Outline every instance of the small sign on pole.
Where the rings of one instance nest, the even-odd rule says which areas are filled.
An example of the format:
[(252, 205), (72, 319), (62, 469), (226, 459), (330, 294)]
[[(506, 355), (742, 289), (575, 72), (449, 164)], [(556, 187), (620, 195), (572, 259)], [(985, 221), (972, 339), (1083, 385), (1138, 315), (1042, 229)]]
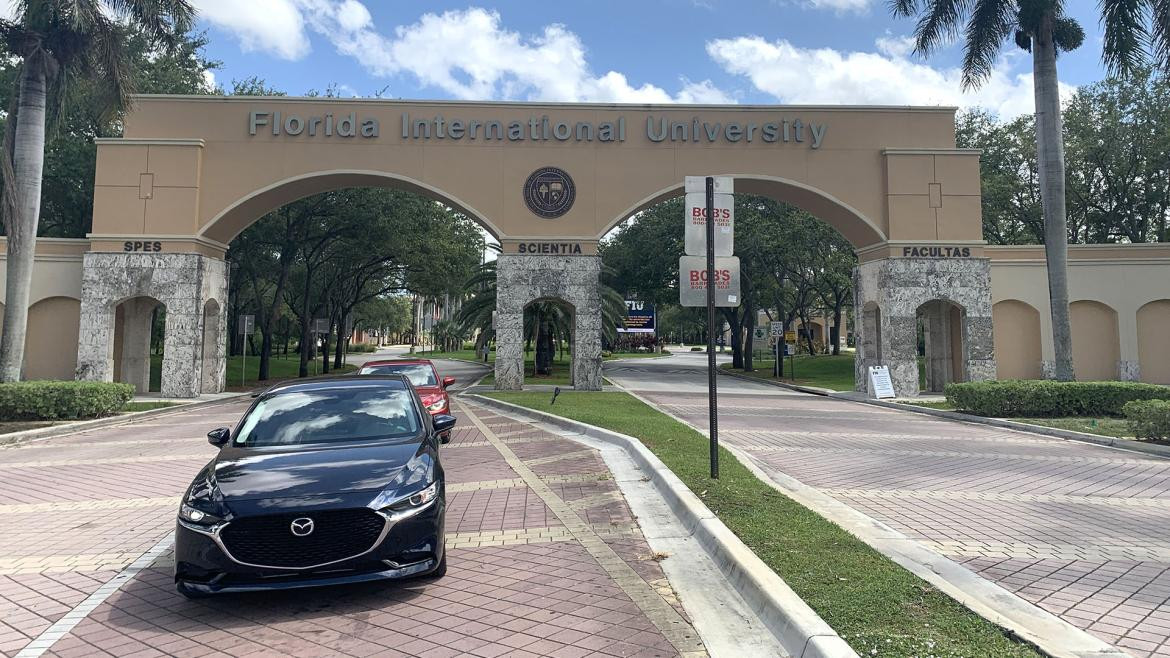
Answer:
[(878, 399), (891, 398), (896, 397), (890, 376), (888, 366), (884, 365), (872, 366), (868, 367), (869, 381), (869, 392), (870, 396)]
[(778, 378), (782, 375), (782, 356), (781, 347), (785, 333), (783, 327), (783, 322), (777, 321), (771, 321), (769, 327), (770, 335), (773, 340), (775, 357), (774, 370), (773, 375)]
[[(708, 274), (705, 258), (700, 256), (682, 256), (679, 261), (680, 285), (680, 305), (688, 307), (702, 307), (707, 305), (707, 283)], [(737, 256), (715, 258), (714, 277), (715, 307), (737, 307), (741, 304), (740, 291), (740, 262)]]
[(245, 386), (246, 371), (247, 339), (254, 331), (254, 327), (255, 315), (240, 315), (237, 322), (238, 332), (243, 338), (241, 348), (242, 357), (241, 378), (241, 386)]
[(329, 319), (323, 318), (316, 318), (314, 321), (314, 333), (318, 335), (325, 335), (330, 333), (330, 323)]

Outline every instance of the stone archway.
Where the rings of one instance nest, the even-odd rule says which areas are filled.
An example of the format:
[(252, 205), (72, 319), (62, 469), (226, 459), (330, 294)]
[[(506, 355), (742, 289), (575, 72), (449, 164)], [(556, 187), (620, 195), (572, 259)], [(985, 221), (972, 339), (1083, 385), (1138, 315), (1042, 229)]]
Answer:
[(518, 390), (523, 387), (524, 375), (523, 331), (524, 309), (533, 302), (544, 299), (560, 300), (572, 307), (574, 324), (571, 354), (572, 385), (579, 390), (601, 390), (601, 301), (599, 292), (600, 256), (541, 256), (504, 254), (499, 257), (497, 267), (497, 297), (495, 382), (498, 390)]

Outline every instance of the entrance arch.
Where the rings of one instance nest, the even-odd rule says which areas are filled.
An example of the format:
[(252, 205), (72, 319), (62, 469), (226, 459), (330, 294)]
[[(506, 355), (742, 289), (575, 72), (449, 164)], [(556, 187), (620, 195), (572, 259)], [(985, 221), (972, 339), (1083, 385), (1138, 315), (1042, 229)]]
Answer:
[[(544, 295), (561, 298), (576, 308), (573, 373), (577, 387), (600, 388), (599, 240), (615, 223), (662, 198), (679, 193), (685, 176), (733, 171), (738, 192), (768, 196), (798, 206), (838, 229), (858, 250), (856, 309), (871, 302), (882, 308), (881, 328), (857, 322), (861, 345), (881, 343), (882, 356), (861, 353), (858, 365), (878, 360), (891, 366), (898, 394), (917, 394), (913, 358), (915, 309), (932, 298), (952, 299), (964, 308), (969, 350), (966, 372), (973, 380), (993, 375), (988, 263), (983, 254), (978, 151), (955, 148), (954, 108), (727, 106), (432, 102), (325, 98), (140, 96), (124, 120), (124, 137), (97, 140), (93, 227), (83, 266), (82, 326), (94, 329), (79, 340), (78, 377), (111, 379), (112, 300), (134, 295), (152, 296), (167, 305), (170, 366), (164, 366), (164, 394), (189, 396), (222, 387), (203, 365), (206, 302), (219, 299), (222, 323), (227, 242), (263, 213), (295, 199), (330, 189), (359, 186), (397, 187), (435, 198), (477, 221), (500, 242), (497, 387), (520, 387), (522, 316), (524, 305)], [(558, 190), (571, 190), (555, 208), (536, 208), (529, 180), (552, 171)], [(883, 333), (879, 342), (865, 339), (874, 330)]]

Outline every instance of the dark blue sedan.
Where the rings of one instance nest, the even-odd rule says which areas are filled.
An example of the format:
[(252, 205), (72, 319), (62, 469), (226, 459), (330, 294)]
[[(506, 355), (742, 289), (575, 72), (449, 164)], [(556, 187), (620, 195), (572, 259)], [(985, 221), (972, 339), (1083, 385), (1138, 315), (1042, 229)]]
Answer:
[(444, 527), (445, 502), (444, 473), (439, 457), (440, 435), (451, 430), (457, 420), (449, 415), (430, 416), (406, 378), (391, 375), (342, 378), (276, 385), (258, 397), (234, 429), (219, 428), (207, 434), (209, 442), (219, 448), (219, 454), (200, 471), (185, 494), (178, 516), (175, 549), (175, 577), (178, 590), (186, 596), (311, 586), (445, 574)]

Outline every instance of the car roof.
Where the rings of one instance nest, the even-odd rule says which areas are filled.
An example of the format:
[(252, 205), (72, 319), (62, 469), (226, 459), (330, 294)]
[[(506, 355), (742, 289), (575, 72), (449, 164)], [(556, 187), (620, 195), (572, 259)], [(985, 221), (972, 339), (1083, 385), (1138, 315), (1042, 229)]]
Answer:
[(292, 380), (275, 384), (263, 393), (269, 395), (318, 390), (330, 390), (376, 386), (383, 385), (388, 388), (410, 390), (409, 380), (404, 375), (394, 374), (378, 374), (376, 375), (346, 375)]

